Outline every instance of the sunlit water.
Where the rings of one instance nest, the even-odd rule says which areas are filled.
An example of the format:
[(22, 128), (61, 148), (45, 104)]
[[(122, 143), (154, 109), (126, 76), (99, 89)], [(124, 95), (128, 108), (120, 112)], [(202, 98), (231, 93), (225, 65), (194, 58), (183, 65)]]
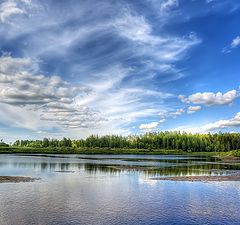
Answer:
[(92, 155), (5, 155), (1, 154), (0, 159), (0, 176), (6, 175), (29, 176), (42, 179), (37, 181), (28, 183), (0, 183), (0, 225), (22, 225), (35, 224), (39, 225), (98, 224), (216, 224), (240, 224), (240, 182), (199, 182), (161, 181), (153, 180), (149, 178), (164, 176), (199, 175), (219, 175), (229, 173), (240, 168), (238, 164), (224, 164), (213, 158), (165, 155), (167, 156)]

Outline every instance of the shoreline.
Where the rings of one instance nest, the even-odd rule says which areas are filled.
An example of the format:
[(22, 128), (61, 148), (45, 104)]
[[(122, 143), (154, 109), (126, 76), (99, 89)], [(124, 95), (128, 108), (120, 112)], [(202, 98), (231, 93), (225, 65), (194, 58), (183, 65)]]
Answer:
[(222, 163), (240, 163), (240, 159), (239, 152), (237, 149), (237, 154), (235, 154), (235, 151), (223, 152), (185, 152), (181, 150), (169, 150), (161, 149), (157, 150), (135, 149), (79, 149), (76, 151), (60, 151), (60, 149), (54, 150), (56, 149), (38, 149), (28, 148), (30, 149), (22, 148), (14, 148), (4, 149), (4, 150), (0, 148), (0, 155), (3, 154), (15, 154), (22, 155), (29, 154), (33, 156), (36, 155), (40, 155), (44, 154), (49, 155), (80, 155), (78, 156), (85, 155), (174, 155), (179, 156), (183, 155), (191, 157), (198, 156), (207, 157), (211, 157), (219, 159)]
[(227, 175), (218, 175), (210, 176), (212, 175), (200, 176), (180, 176), (168, 177), (164, 177), (150, 178), (151, 180), (168, 181), (183, 181), (198, 182), (196, 181), (203, 182), (213, 182), (218, 181), (216, 182), (233, 181), (240, 181), (240, 173), (238, 172), (236, 173), (235, 173)]
[(240, 160), (240, 150), (235, 150), (223, 152), (214, 151), (205, 152), (201, 151), (197, 152), (191, 152), (175, 149), (146, 149), (124, 148), (90, 148), (86, 147), (82, 148), (44, 148), (22, 147), (15, 147), (9, 146), (11, 147), (0, 147), (0, 154), (16, 154), (14, 153), (21, 154), (80, 154), (78, 155), (85, 154), (93, 154), (91, 155), (99, 154), (120, 155), (118, 154), (140, 155), (138, 154), (147, 155), (167, 155), (165, 154), (172, 155), (188, 155), (193, 156), (197, 155), (217, 157), (222, 158), (229, 161), (233, 160), (238, 159)]

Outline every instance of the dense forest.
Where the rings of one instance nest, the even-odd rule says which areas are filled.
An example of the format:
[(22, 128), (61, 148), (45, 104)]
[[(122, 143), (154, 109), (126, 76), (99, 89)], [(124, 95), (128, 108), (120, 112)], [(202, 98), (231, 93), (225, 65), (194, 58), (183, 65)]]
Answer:
[(73, 149), (78, 149), (83, 147), (88, 148), (96, 148), (131, 149), (168, 149), (181, 150), (191, 152), (213, 152), (211, 151), (221, 152), (240, 149), (240, 134), (238, 133), (198, 134), (193, 134), (177, 132), (160, 132), (158, 133), (147, 133), (143, 135), (120, 136), (116, 135), (110, 135), (102, 136), (92, 135), (85, 139), (75, 140), (64, 138), (61, 140), (44, 138), (43, 140), (18, 140), (12, 144), (15, 147), (21, 147), (44, 148), (62, 148), (67, 147)]

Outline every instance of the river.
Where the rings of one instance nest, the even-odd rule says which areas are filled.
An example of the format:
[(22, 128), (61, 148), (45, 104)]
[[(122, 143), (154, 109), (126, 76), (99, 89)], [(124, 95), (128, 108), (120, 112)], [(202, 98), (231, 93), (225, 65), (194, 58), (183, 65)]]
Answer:
[(239, 224), (240, 218), (240, 182), (236, 181), (212, 182), (164, 181), (150, 179), (159, 177), (191, 175), (221, 175), (240, 169), (239, 164), (223, 163), (215, 158), (184, 155), (179, 156), (171, 155), (158, 156), (154, 155), (62, 155), (0, 154), (0, 176), (28, 176), (42, 179), (33, 182), (17, 183), (0, 183), (0, 225), (24, 225), (28, 224), (47, 225), (108, 224), (227, 224)]

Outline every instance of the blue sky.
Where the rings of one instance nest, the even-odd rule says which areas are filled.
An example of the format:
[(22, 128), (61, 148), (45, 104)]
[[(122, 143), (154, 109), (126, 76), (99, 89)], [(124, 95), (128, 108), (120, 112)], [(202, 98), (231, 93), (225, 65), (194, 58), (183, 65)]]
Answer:
[(83, 138), (91, 134), (137, 134), (153, 131), (176, 130), (198, 133), (225, 131), (238, 133), (240, 125), (239, 89), (240, 79), (240, 27), (240, 2), (233, 0), (124, 0), (88, 0), (84, 1), (72, 0), (0, 0), (0, 136), (8, 141), (18, 138), (26, 138), (31, 139), (47, 137), (60, 138), (64, 136), (75, 138)]

